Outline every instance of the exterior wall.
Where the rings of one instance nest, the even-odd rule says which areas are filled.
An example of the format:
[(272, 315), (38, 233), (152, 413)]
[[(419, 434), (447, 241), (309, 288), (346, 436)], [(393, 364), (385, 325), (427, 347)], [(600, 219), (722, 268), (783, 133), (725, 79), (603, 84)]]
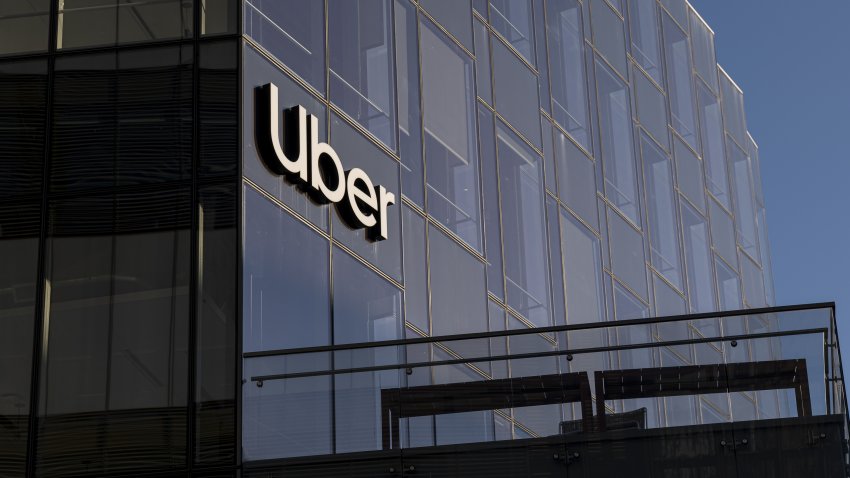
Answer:
[(207, 5), (203, 16), (186, 1), (144, 2), (43, 1), (2, 3), (0, 14), (0, 294), (0, 476), (122, 476), (162, 472), (174, 477), (200, 469), (234, 470), (236, 463), (237, 212), (238, 150), (238, 9), (235, 1)]
[[(243, 352), (259, 352), (401, 338), (608, 321), (773, 305), (773, 298), (757, 146), (746, 130), (742, 93), (715, 61), (712, 31), (684, 1), (568, 0), (484, 0), (443, 2), (435, 0), (331, 0), (324, 2), (248, 0), (244, 3), (243, 90)], [(412, 378), (381, 372), (348, 379), (316, 377), (243, 388), (243, 448), (245, 461), (380, 449), (380, 420), (374, 416), (376, 391), (414, 380), (440, 384), (440, 374)], [(319, 138), (335, 148), (346, 168), (360, 167), (401, 199), (390, 210), (389, 240), (375, 243), (345, 225), (335, 207), (316, 203), (264, 165), (254, 143), (254, 88), (272, 82), (280, 89), (280, 110), (299, 104), (318, 118)], [(449, 422), (410, 424), (409, 446), (547, 435), (559, 421), (573, 419), (571, 410), (554, 407), (532, 413), (461, 414)], [(780, 414), (776, 396), (737, 394), (734, 403), (661, 399), (646, 403), (653, 426)], [(604, 354), (593, 364), (536, 362), (537, 373), (567, 371), (571, 367), (622, 368), (721, 362), (730, 351), (710, 344), (699, 350), (687, 347), (642, 355)], [(243, 376), (292, 372), (317, 366), (267, 356), (244, 359)], [(702, 327), (722, 327), (716, 321), (669, 328), (646, 327), (644, 339), (669, 340), (700, 336)], [(571, 346), (610, 346), (634, 338), (584, 335), (570, 336)], [(353, 360), (361, 366), (405, 359), (374, 356), (347, 359), (315, 355), (329, 369)], [(435, 349), (415, 358), (422, 360), (481, 352)], [(460, 365), (447, 374), (492, 374)], [(771, 351), (746, 350), (745, 356), (763, 356)], [(749, 328), (770, 330), (771, 324), (758, 322)], [(367, 430), (375, 422), (372, 432), (355, 436), (349, 430)]]

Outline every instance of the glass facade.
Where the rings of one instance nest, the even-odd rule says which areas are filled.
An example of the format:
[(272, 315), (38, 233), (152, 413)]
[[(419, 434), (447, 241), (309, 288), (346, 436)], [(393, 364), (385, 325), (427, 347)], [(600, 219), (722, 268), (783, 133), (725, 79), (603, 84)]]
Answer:
[[(586, 373), (657, 367), (694, 367), (722, 363), (737, 354), (775, 361), (775, 339), (730, 349), (719, 336), (777, 331), (770, 321), (697, 321), (615, 328), (619, 321), (775, 305), (757, 144), (747, 132), (741, 91), (716, 63), (712, 31), (684, 0), (42, 0), (0, 5), (0, 264), (0, 357), (0, 451), (0, 476), (121, 476), (141, 473), (197, 476), (280, 476), (262, 463), (283, 464), (286, 476), (309, 476), (317, 459), (354, 476), (376, 476), (343, 464), (335, 455), (562, 436), (593, 417), (586, 400), (499, 402), (483, 408), (455, 405), (454, 413), (424, 413), (406, 391), (437, 395), (461, 382), (473, 402), (477, 385), (491, 380), (510, 387), (528, 386), (528, 377), (557, 377), (562, 387)], [(317, 164), (309, 180), (346, 186), (323, 166), (332, 155), (316, 152), (329, 144), (343, 165), (354, 208), (368, 206), (371, 187), (358, 187), (350, 174), (361, 170), (396, 199), (377, 216), (387, 225), (387, 240), (376, 241), (368, 230), (353, 228), (343, 203), (329, 204), (272, 170), (260, 128), (279, 125), (261, 116), (259, 86), (276, 85), (279, 111), (300, 105), (311, 118), (301, 132), (288, 112), (277, 134), (279, 154)], [(648, 428), (730, 422), (732, 418), (780, 416), (786, 395), (762, 390), (727, 393), (726, 398), (670, 396), (599, 398), (594, 406), (625, 420), (641, 409)], [(692, 340), (686, 344), (627, 351), (629, 344)], [(383, 417), (387, 403), (402, 406), (395, 429)], [(439, 342), (430, 338), (458, 334), (492, 334), (485, 338)], [(577, 348), (597, 350), (574, 356), (565, 352)]]

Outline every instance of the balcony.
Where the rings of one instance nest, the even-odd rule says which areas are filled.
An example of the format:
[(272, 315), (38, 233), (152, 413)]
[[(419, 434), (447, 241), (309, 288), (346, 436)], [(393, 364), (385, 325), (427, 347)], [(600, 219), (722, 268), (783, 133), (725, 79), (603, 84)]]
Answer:
[(848, 419), (833, 303), (798, 306), (432, 337), (244, 354), (243, 448), (245, 476), (458, 477), (659, 477), (846, 476)]

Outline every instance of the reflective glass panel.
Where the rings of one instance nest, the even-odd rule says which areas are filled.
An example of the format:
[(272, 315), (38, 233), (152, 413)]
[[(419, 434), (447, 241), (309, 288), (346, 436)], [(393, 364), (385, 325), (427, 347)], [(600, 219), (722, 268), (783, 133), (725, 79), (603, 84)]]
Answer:
[(589, 224), (598, 229), (597, 199), (596, 192), (595, 165), (593, 161), (565, 135), (556, 129), (554, 133), (554, 149), (558, 166), (559, 196), (564, 203)]
[(393, 19), (391, 13), (392, 0), (329, 0), (328, 7), (329, 93), (330, 100), (393, 151), (396, 145), (396, 133), (393, 50)]
[(632, 55), (640, 66), (659, 84), (663, 84), (660, 43), (658, 21), (658, 13), (656, 2), (651, 2), (640, 0), (629, 0), (629, 17), (632, 46)]
[(725, 128), (735, 139), (740, 144), (746, 144), (747, 140), (746, 133), (747, 132), (746, 125), (743, 93), (733, 81), (723, 72), (720, 72), (720, 78), (723, 107), (723, 119)]
[(717, 253), (725, 259), (729, 264), (737, 264), (737, 250), (735, 236), (735, 231), (732, 217), (718, 205), (715, 201), (711, 200), (709, 203), (709, 216), (711, 223), (711, 229), (712, 243)]
[(662, 15), (664, 46), (666, 65), (667, 87), (670, 105), (672, 126), (694, 149), (698, 149), (697, 126), (696, 114), (693, 102), (693, 90), (690, 47), (686, 34), (666, 15)]
[(730, 207), (729, 187), (724, 147), (724, 137), (720, 105), (718, 100), (705, 86), (700, 86), (697, 91), (700, 119), (700, 126), (703, 148), (703, 155), (705, 166), (706, 182), (709, 192), (725, 206)]
[(0, 55), (44, 51), (48, 50), (48, 41), (50, 0), (33, 0), (29, 1), (7, 1), (0, 3)]
[(636, 224), (640, 224), (637, 183), (633, 142), (633, 132), (630, 105), (629, 88), (606, 66), (597, 60), (597, 74), (600, 130), (602, 154), (605, 174), (605, 192), (608, 199)]
[(430, 329), (428, 314), (429, 305), (427, 252), (425, 223), (425, 219), (411, 208), (403, 206), (402, 219), (404, 242), (404, 272), (406, 321), (414, 325), (424, 332), (429, 333)]
[(192, 3), (184, 0), (163, 0), (159, 1), (139, 0), (64, 0), (59, 2), (57, 44), (58, 49), (111, 45), (116, 44), (185, 38), (191, 38), (193, 33), (193, 14)]
[(684, 201), (681, 201), (681, 209), (688, 283), (688, 291), (691, 313), (708, 312), (714, 310), (714, 290), (712, 278), (712, 269), (710, 251), (709, 234), (707, 221), (700, 214)]
[(624, 77), (628, 77), (623, 21), (608, 4), (605, 0), (591, 0), (591, 14), (593, 34), (593, 41), (595, 46), (615, 69)]
[(764, 307), (768, 304), (765, 298), (765, 290), (762, 270), (751, 260), (747, 257), (741, 256), (741, 267), (744, 290), (744, 296), (748, 307)]
[(426, 11), (464, 46), (469, 51), (473, 51), (472, 12), (470, 0), (421, 0), (419, 2)]
[(634, 291), (643, 297), (647, 296), (646, 269), (642, 235), (613, 210), (608, 210), (609, 232), (609, 243), (611, 254), (612, 269), (615, 275)]
[(542, 159), (499, 122), (497, 130), (502, 216), (502, 229), (505, 246), (505, 266), (507, 286), (507, 303), (538, 327), (551, 324), (549, 296), (548, 262), (542, 168)]
[(736, 273), (731, 269), (719, 258), (715, 258), (715, 264), (717, 275), (717, 284), (719, 304), (720, 310), (736, 310), (742, 307), (740, 286), (739, 279)]
[(394, 4), (395, 24), (398, 106), (399, 130), (399, 150), (402, 166), (402, 193), (421, 207), (424, 207), (424, 171), (422, 153), (422, 126), (420, 100), (419, 69), (418, 28), (416, 7), (406, 0), (395, 0)]
[(676, 162), (677, 177), (679, 190), (701, 211), (705, 212), (705, 188), (703, 172), (703, 164), (695, 154), (678, 136), (674, 136), (674, 155)]
[(731, 170), (735, 192), (735, 211), (736, 217), (737, 239), (743, 250), (753, 258), (759, 258), (758, 243), (758, 235), (755, 214), (755, 205), (754, 192), (752, 187), (754, 180), (750, 158), (732, 140), (727, 140), (727, 147), (729, 163)]
[(299, 0), (246, 0), (244, 11), (245, 33), (276, 57), (284, 64), (320, 92), (325, 92), (325, 37), (324, 2), (306, 2)]
[(665, 153), (659, 149), (648, 139), (642, 136), (641, 146), (643, 157), (644, 176), (646, 183), (647, 214), (649, 226), (651, 261), (652, 265), (674, 285), (682, 289), (682, 271), (681, 266), (677, 215), (673, 182), (673, 172), (672, 163)]
[(572, 324), (578, 324), (604, 321), (604, 313), (602, 283), (602, 275), (599, 238), (568, 213), (562, 210), (561, 215), (561, 234), (564, 263), (565, 282), (567, 309), (567, 323)]
[(485, 256), (487, 260), (487, 274), (488, 290), (500, 298), (504, 298), (505, 288), (502, 255), (502, 243), (501, 220), (499, 201), (499, 171), (497, 167), (494, 116), (488, 109), (479, 104), (479, 133), (483, 186), (483, 204), (485, 225)]
[(635, 69), (633, 76), (633, 80), (636, 98), (636, 106), (638, 119), (641, 124), (655, 139), (659, 144), (663, 145), (665, 149), (669, 149), (669, 141), (667, 111), (664, 94), (641, 72)]
[(330, 325), (328, 241), (250, 187), (245, 187), (245, 219), (243, 271), (243, 351), (267, 350), (324, 345), (330, 344)]
[(473, 332), (481, 332), (487, 330), (488, 319), (484, 264), (436, 228), (430, 227), (428, 232), (430, 269), (432, 330), (433, 335), (444, 335)]
[(717, 64), (715, 56), (714, 39), (714, 34), (709, 27), (695, 11), (691, 11), (691, 39), (693, 50), (693, 54), (696, 71), (703, 80), (715, 91), (717, 91)]
[(586, 79), (581, 6), (576, 0), (549, 0), (547, 4), (547, 21), (549, 40), (552, 98), (552, 117), (586, 150), (592, 149), (589, 130), (589, 116)]
[(475, 31), (476, 78), (477, 93), (480, 98), (484, 99), (487, 103), (492, 105), (493, 101), (491, 70), (490, 43), (489, 33), (486, 26), (480, 21), (476, 20), (474, 25)]
[(471, 58), (428, 22), (423, 22), (420, 29), (421, 45), (428, 213), (477, 250), (481, 250), (481, 229), (479, 213), (479, 189), (476, 136), (476, 114), (473, 67)]
[(534, 64), (534, 40), (532, 6), (531, 0), (490, 0), (490, 23), (499, 34), (532, 64)]
[(541, 130), (538, 97), (537, 77), (501, 42), (495, 41), (493, 45), (493, 66), (495, 97), (495, 104), (497, 111), (534, 145), (541, 147)]

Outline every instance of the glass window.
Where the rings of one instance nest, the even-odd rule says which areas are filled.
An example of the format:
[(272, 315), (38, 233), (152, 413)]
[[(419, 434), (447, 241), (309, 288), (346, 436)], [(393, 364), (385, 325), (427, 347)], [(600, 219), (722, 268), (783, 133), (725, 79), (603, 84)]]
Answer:
[(493, 99), (490, 56), (489, 35), (487, 28), (483, 23), (476, 19), (474, 24), (475, 32), (476, 78), (477, 94), (489, 104), (493, 105)]
[[(329, 229), (328, 205), (317, 204), (297, 186), (271, 171), (260, 158), (257, 151), (254, 118), (253, 114), (241, 115), (243, 148), (242, 155), (244, 176), (318, 227), (326, 231)], [(243, 49), (242, 64), (244, 71), (243, 81), (242, 102), (245, 108), (256, 108), (255, 89), (267, 83), (273, 83), (278, 87), (280, 100), (279, 111), (297, 105), (303, 105), (308, 113), (317, 117), (319, 126), (318, 139), (327, 142), (327, 119), (326, 106), (309, 92), (281, 71), (250, 45), (246, 44)]]
[(605, 320), (603, 301), (602, 282), (602, 269), (599, 238), (568, 213), (562, 210), (561, 215), (561, 235), (564, 265), (567, 312), (567, 323), (574, 324), (600, 322)]
[(736, 264), (737, 258), (737, 251), (735, 237), (735, 231), (732, 217), (713, 200), (709, 202), (709, 216), (711, 223), (711, 229), (712, 243), (717, 253), (731, 264)]
[(243, 320), (243, 351), (269, 350), (324, 345), (330, 344), (330, 331), (328, 241), (316, 233), (250, 187), (245, 187), (245, 221), (243, 271)]
[(402, 219), (404, 243), (404, 272), (406, 321), (414, 325), (423, 332), (430, 333), (430, 328), (428, 316), (428, 272), (426, 242), (425, 219), (413, 210), (413, 209), (403, 205)]
[(479, 134), (481, 158), (481, 167), (483, 178), (483, 202), (485, 226), (485, 256), (487, 260), (487, 276), (488, 290), (498, 297), (503, 299), (505, 291), (502, 255), (501, 219), (499, 204), (499, 173), (496, 158), (495, 126), (492, 112), (479, 104)]
[[(184, 466), (187, 402), (189, 312), (191, 195), (188, 189), (172, 189), (151, 194), (90, 195), (51, 201), (46, 271), (47, 291), (46, 344), (48, 348), (42, 374), (37, 475), (96, 473), (107, 475), (139, 472), (146, 469), (180, 468)], [(71, 450), (67, 448), (68, 430), (92, 430), (93, 435), (80, 436)], [(147, 457), (143, 464), (137, 460), (140, 453)], [(109, 428), (98, 426), (108, 419)], [(159, 430), (155, 435), (144, 431)]]
[(697, 90), (697, 94), (700, 114), (701, 132), (707, 185), (709, 192), (727, 208), (731, 207), (727, 169), (724, 148), (724, 135), (719, 101), (706, 87), (700, 86)]
[(237, 187), (234, 181), (221, 185), (202, 186), (199, 190), (199, 236), (198, 295), (196, 392), (196, 462), (207, 464), (233, 464), (236, 460), (236, 369), (237, 329), (241, 320), (236, 308), (238, 287), (237, 226)]
[[(334, 343), (338, 344), (399, 339), (403, 334), (402, 295), (400, 290), (336, 247), (333, 253), (333, 329)], [(398, 371), (338, 375), (334, 377), (335, 441), (335, 451), (341, 453), (381, 448), (381, 424), (384, 418), (380, 416), (380, 388), (398, 388)], [(335, 365), (340, 368), (398, 363), (396, 348), (367, 350), (368, 358), (352, 363), (343, 359), (347, 356), (363, 357), (363, 354), (353, 354), (344, 351), (337, 354)]]
[(24, 60), (0, 63), (0, 158), (0, 198), (7, 200), (21, 200), (25, 198), (32, 198), (34, 204), (40, 201), (44, 163), (45, 120), (47, 107), (47, 60)]
[(542, 109), (551, 115), (551, 91), (549, 79), (549, 54), (547, 44), (545, 9), (543, 0), (534, 0), (534, 22), (536, 50), (536, 64), (538, 72), (539, 97)]
[(295, 73), (320, 92), (325, 92), (325, 43), (324, 2), (304, 2), (300, 0), (246, 0), (244, 10), (245, 33), (280, 60)]
[[(31, 204), (17, 204), (6, 202), (0, 208), (0, 263), (4, 264), (0, 271), (0, 351), (0, 420), (4, 424), (0, 428), (0, 443), (4, 451), (0, 456), (0, 470), (9, 476), (25, 476), (29, 417), (34, 325), (35, 319), (40, 220), (40, 202), (36, 201)], [(3, 152), (10, 152), (4, 143), (0, 143)]]
[(534, 64), (534, 40), (532, 7), (531, 0), (490, 0), (490, 25), (510, 44), (532, 64)]
[(608, 4), (605, 0), (591, 0), (591, 15), (593, 34), (593, 42), (596, 47), (615, 69), (624, 77), (628, 77), (623, 20)]
[(233, 33), (238, 33), (238, 13), (241, 3), (237, 0), (201, 0), (201, 20), (200, 18), (201, 35), (204, 36)]
[(748, 307), (764, 307), (768, 304), (765, 299), (765, 290), (762, 270), (749, 258), (741, 256), (741, 266), (744, 289), (744, 295)]
[(609, 244), (611, 251), (611, 260), (613, 273), (633, 290), (644, 298), (647, 294), (646, 269), (642, 235), (637, 231), (625, 220), (609, 208), (608, 214), (609, 232)]
[[(399, 190), (399, 162), (384, 153), (380, 148), (357, 131), (352, 125), (336, 114), (331, 114), (331, 143), (334, 149), (344, 155), (342, 160), (345, 168), (359, 168), (366, 172), (375, 186), (382, 186), (395, 195)], [(397, 199), (396, 204), (387, 206), (387, 217), (388, 239), (380, 241), (372, 241), (367, 229), (351, 229), (341, 218), (338, 207), (333, 209), (333, 234), (334, 238), (396, 280), (402, 281), (401, 258), (402, 239), (401, 234), (401, 201)]]
[(541, 147), (541, 133), (537, 82), (537, 78), (502, 42), (494, 41), (493, 46), (493, 66), (496, 110), (535, 146)]
[(424, 207), (424, 173), (422, 157), (422, 132), (419, 76), (418, 25), (416, 7), (408, 1), (394, 0), (395, 23), (398, 103), (399, 133), (399, 150), (402, 166), (402, 193), (420, 207)]
[(507, 285), (507, 303), (535, 325), (540, 327), (551, 325), (549, 289), (547, 242), (544, 202), (542, 159), (500, 123), (497, 128), (499, 167), (500, 177), (503, 236), (505, 243), (505, 266)]
[(35, 52), (42, 52), (48, 50), (50, 0), (35, 0), (31, 1), (8, 1), (0, 4), (0, 55)]
[(685, 0), (662, 0), (662, 4), (672, 16), (683, 28), (687, 28), (688, 24), (687, 20), (688, 18), (688, 9)]
[(328, 42), (330, 75), (329, 86), (329, 99), (393, 151), (395, 149), (396, 128), (392, 38), (393, 28), (390, 0), (329, 0), (328, 5)]
[(668, 121), (666, 104), (664, 94), (642, 73), (638, 70), (635, 70), (633, 76), (634, 87), (636, 96), (636, 106), (638, 119), (641, 124), (655, 139), (660, 144), (666, 149), (669, 149)]
[(691, 11), (691, 39), (693, 50), (693, 54), (696, 71), (703, 80), (716, 92), (717, 90), (717, 64), (715, 56), (714, 39), (714, 34), (709, 27), (695, 11)]
[[(349, 255), (335, 248), (333, 255), (333, 328), (334, 344), (339, 344), (399, 339), (402, 333), (402, 306), (401, 291)], [(320, 316), (301, 314), (300, 319)], [(299, 274), (289, 274), (295, 277), (304, 278)], [(378, 354), (385, 351), (381, 350), (373, 353)]]
[(721, 71), (721, 87), (723, 107), (723, 120), (726, 129), (739, 144), (746, 144), (747, 139), (746, 134), (746, 124), (743, 93), (725, 72)]
[(550, 196), (546, 195), (547, 223), (548, 225), (551, 278), (553, 323), (556, 325), (564, 325), (566, 322), (566, 314), (563, 275), (563, 260), (561, 250), (561, 236), (560, 217), (558, 205), (555, 199)]
[(666, 62), (667, 86), (671, 112), (672, 116), (671, 123), (673, 127), (694, 149), (698, 149), (696, 114), (693, 103), (693, 88), (690, 49), (687, 35), (666, 15), (662, 15), (664, 46)]
[(85, 47), (185, 38), (191, 38), (193, 34), (193, 14), (192, 3), (181, 0), (164, 0), (153, 2), (146, 0), (65, 0), (59, 3), (57, 43), (57, 49)]
[(429, 227), (429, 245), (432, 329), (433, 336), (487, 331), (488, 323), (487, 296), (485, 285), (485, 276), (484, 265), (451, 239), (435, 228)]
[(421, 6), (468, 50), (473, 51), (472, 13), (470, 0), (420, 0)]
[(642, 0), (629, 0), (629, 18), (632, 46), (632, 55), (640, 66), (659, 84), (663, 84), (662, 72), (660, 38), (659, 37), (658, 14), (656, 3)]
[(559, 196), (564, 203), (589, 224), (598, 229), (597, 197), (596, 192), (595, 163), (589, 158), (566, 136), (556, 129), (554, 134), (555, 142), (555, 156), (558, 164)]
[(681, 192), (701, 211), (705, 212), (705, 189), (702, 162), (694, 153), (678, 136), (674, 136), (674, 156), (676, 161), (677, 171), (678, 186)]
[[(655, 315), (659, 317), (667, 316), (682, 315), (688, 312), (684, 298), (674, 289), (658, 276), (653, 273), (653, 286), (655, 297)], [(671, 324), (673, 327), (677, 324)]]
[(682, 270), (681, 266), (677, 215), (673, 182), (673, 170), (671, 162), (664, 152), (659, 149), (646, 136), (641, 139), (646, 190), (647, 212), (649, 227), (651, 262), (654, 267), (677, 288), (682, 288)]
[(633, 145), (633, 133), (630, 106), (629, 89), (620, 79), (603, 64), (597, 60), (597, 73), (600, 131), (603, 163), (605, 174), (605, 190), (607, 198), (636, 224), (640, 224), (637, 183)]
[(736, 310), (742, 308), (740, 286), (739, 279), (736, 273), (731, 269), (719, 258), (715, 258), (715, 265), (717, 273), (717, 286), (719, 297), (719, 304), (720, 310)]
[(448, 40), (428, 22), (424, 22), (420, 30), (421, 42), (427, 193), (429, 214), (477, 250), (481, 250), (481, 229), (479, 213), (479, 200), (476, 134), (476, 111), (472, 60), (459, 48)]
[(743, 250), (753, 258), (759, 258), (758, 243), (758, 235), (755, 214), (755, 205), (753, 189), (753, 175), (750, 158), (732, 141), (727, 138), (728, 157), (732, 175), (735, 192), (735, 212), (737, 232), (737, 239)]
[(547, 4), (547, 17), (550, 57), (553, 118), (586, 150), (591, 151), (589, 127), (589, 117), (582, 24), (581, 5), (575, 0), (549, 0)]
[(239, 126), (241, 115), (239, 82), (241, 77), (238, 41), (230, 40), (200, 42), (198, 91), (199, 99), (199, 152), (200, 156), (198, 176), (202, 178), (235, 178), (239, 173), (239, 151), (240, 145)]
[[(158, 183), (190, 179), (191, 175), (192, 135), (191, 115), (192, 107), (192, 49), (175, 46), (165, 47), (123, 50), (117, 53), (64, 56), (56, 61), (56, 86), (54, 90), (54, 127), (51, 172), (51, 189), (55, 192), (81, 191), (93, 187), (106, 187)], [(80, 155), (87, 157), (86, 168), (79, 168)], [(122, 108), (115, 108), (115, 101), (121, 104)]]
[(764, 281), (766, 301), (770, 305), (774, 305), (774, 293), (772, 269), (770, 250), (766, 220), (766, 211), (764, 207), (759, 207), (757, 215), (757, 219), (760, 248), (760, 259), (764, 274)]
[(714, 287), (712, 279), (712, 270), (708, 227), (707, 222), (698, 212), (685, 202), (681, 200), (681, 209), (684, 238), (685, 253), (688, 282), (688, 295), (690, 299), (690, 308), (692, 313), (709, 312), (714, 310)]

